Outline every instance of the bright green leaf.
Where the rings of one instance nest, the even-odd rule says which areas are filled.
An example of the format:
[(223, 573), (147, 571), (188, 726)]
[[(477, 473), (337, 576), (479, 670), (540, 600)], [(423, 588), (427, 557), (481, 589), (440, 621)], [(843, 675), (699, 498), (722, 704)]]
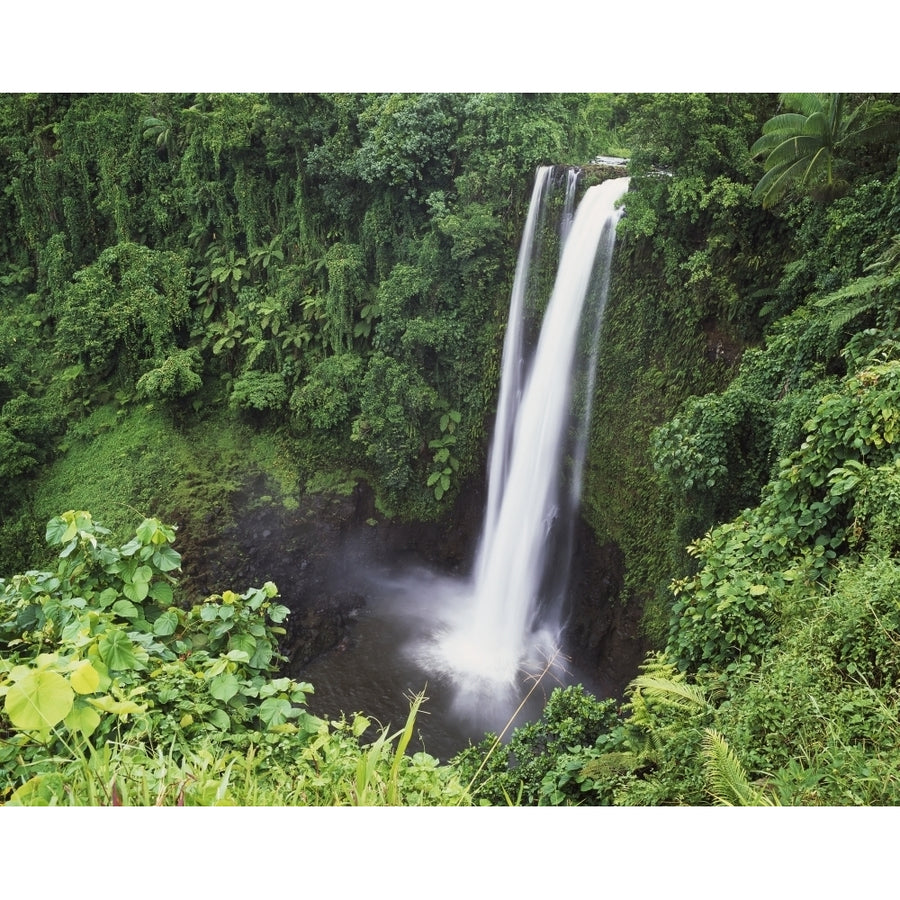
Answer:
[(240, 686), (238, 680), (234, 675), (229, 673), (219, 675), (213, 678), (210, 683), (210, 694), (216, 699), (226, 702), (234, 696), (238, 691)]
[(112, 612), (123, 618), (132, 619), (136, 618), (140, 615), (138, 608), (129, 600), (123, 599), (119, 599), (112, 605)]
[(79, 694), (89, 694), (98, 690), (100, 683), (100, 674), (88, 660), (81, 660), (71, 672), (69, 676), (69, 682), (74, 691)]
[(13, 725), (22, 731), (38, 731), (46, 733), (65, 718), (71, 711), (74, 699), (74, 691), (65, 678), (52, 670), (33, 670), (10, 686), (5, 699), (5, 709)]
[(80, 732), (83, 737), (89, 737), (96, 729), (100, 723), (101, 719), (97, 711), (90, 706), (86, 705), (75, 705), (71, 711), (65, 718), (64, 723), (71, 732)]
[(96, 708), (109, 713), (121, 716), (143, 712), (147, 707), (141, 706), (133, 701), (118, 701), (106, 694), (105, 696), (97, 698), (88, 698), (88, 702)]
[(138, 668), (139, 664), (131, 641), (123, 631), (116, 629), (111, 629), (105, 633), (98, 643), (98, 648), (101, 658), (109, 669), (123, 671)]
[(274, 697), (266, 698), (260, 705), (259, 710), (260, 718), (268, 728), (285, 722), (292, 711), (293, 707), (286, 699)]
[(157, 636), (168, 636), (174, 634), (179, 626), (179, 618), (177, 614), (174, 610), (168, 610), (157, 618), (153, 625), (153, 633)]

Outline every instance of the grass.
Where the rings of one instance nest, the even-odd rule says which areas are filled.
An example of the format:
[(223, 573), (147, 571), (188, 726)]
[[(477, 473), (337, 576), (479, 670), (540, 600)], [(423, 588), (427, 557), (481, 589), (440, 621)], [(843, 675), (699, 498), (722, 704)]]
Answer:
[(166, 748), (148, 746), (138, 741), (111, 741), (98, 748), (68, 744), (68, 756), (40, 760), (40, 771), (10, 794), (5, 806), (242, 806), (370, 806), (467, 805), (470, 798), (451, 769), (423, 753), (407, 754), (417, 715), (425, 698), (421, 693), (410, 698), (410, 711), (404, 728), (390, 735), (385, 727), (371, 743), (359, 745), (356, 732), (340, 723), (324, 726), (317, 736), (299, 741), (289, 755), (275, 760), (266, 750), (265, 735), (258, 735), (260, 742), (243, 749), (229, 748), (212, 736), (187, 748), (175, 740)]

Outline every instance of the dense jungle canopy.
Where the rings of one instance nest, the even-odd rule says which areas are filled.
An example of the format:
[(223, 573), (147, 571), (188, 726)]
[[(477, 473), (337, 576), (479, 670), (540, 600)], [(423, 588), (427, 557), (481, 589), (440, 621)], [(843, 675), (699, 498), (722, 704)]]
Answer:
[[(0, 94), (0, 693), (0, 798), (1, 802), (476, 803), (647, 805), (865, 805), (900, 801), (900, 171), (900, 94), (148, 94)], [(617, 549), (626, 575), (615, 602), (640, 608), (650, 654), (621, 704), (569, 688), (555, 695), (540, 721), (519, 729), (503, 753), (489, 739), (442, 766), (425, 754), (404, 756), (406, 733), (360, 745), (361, 719), (332, 727), (303, 711), (307, 686), (279, 676), (279, 627), (287, 614), (273, 586), (222, 585), (201, 601), (179, 593), (177, 538), (223, 527), (228, 498), (262, 473), (273, 505), (366, 484), (386, 521), (441, 522), (483, 473), (496, 393), (507, 302), (532, 180), (539, 164), (590, 165), (600, 155), (627, 157), (631, 184), (619, 230), (613, 288), (603, 333), (582, 509), (597, 542)], [(155, 747), (166, 747), (166, 772), (150, 774)]]

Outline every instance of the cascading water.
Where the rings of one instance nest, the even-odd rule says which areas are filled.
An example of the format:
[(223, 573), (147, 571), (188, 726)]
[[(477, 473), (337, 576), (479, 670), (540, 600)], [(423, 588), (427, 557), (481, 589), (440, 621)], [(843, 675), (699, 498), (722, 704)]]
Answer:
[[(538, 170), (521, 243), (511, 299), (501, 367), (501, 383), (488, 472), (488, 492), (482, 534), (471, 577), (464, 580), (422, 569), (369, 567), (363, 577), (368, 613), (357, 622), (350, 648), (331, 653), (296, 673), (317, 686), (309, 708), (322, 716), (360, 708), (384, 721), (403, 722), (408, 712), (404, 696), (426, 687), (430, 702), (425, 708), (440, 713), (428, 719), (426, 749), (448, 757), (486, 731), (500, 731), (530, 686), (526, 677), (541, 672), (559, 649), (573, 531), (588, 430), (596, 354), (619, 212), (614, 205), (627, 189), (628, 179), (617, 179), (589, 188), (572, 216), (579, 170), (543, 166)], [(542, 702), (557, 682), (571, 683), (573, 676), (560, 662), (520, 715), (522, 721), (540, 716)]]
[[(628, 189), (628, 178), (614, 179), (588, 189), (568, 227), (565, 206), (561, 226), (563, 246), (555, 283), (545, 312), (532, 360), (525, 360), (522, 348), (524, 306), (537, 231), (544, 212), (550, 168), (538, 170), (514, 281), (502, 367), (500, 396), (490, 463), (487, 509), (472, 584), (445, 624), (420, 653), (421, 663), (450, 677), (457, 687), (456, 710), (471, 715), (489, 703), (503, 700), (523, 674), (542, 668), (557, 651), (561, 627), (559, 590), (546, 589), (555, 579), (546, 572), (555, 545), (568, 544), (572, 514), (577, 506), (593, 388), (594, 354), (607, 293), (616, 226), (621, 211), (614, 206)], [(583, 385), (580, 422), (570, 431), (571, 387), (580, 375)], [(562, 489), (564, 455), (570, 460), (568, 492)], [(579, 356), (579, 335), (591, 343)]]

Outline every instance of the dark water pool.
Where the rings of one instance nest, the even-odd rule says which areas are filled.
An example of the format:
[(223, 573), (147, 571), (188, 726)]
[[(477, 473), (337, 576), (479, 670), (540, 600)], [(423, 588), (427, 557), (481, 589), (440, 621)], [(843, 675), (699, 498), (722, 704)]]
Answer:
[[(318, 716), (331, 719), (360, 712), (394, 732), (404, 727), (409, 711), (409, 697), (423, 690), (427, 699), (417, 717), (411, 752), (422, 749), (444, 762), (460, 750), (480, 740), (487, 731), (499, 734), (514, 716), (512, 727), (538, 718), (546, 700), (556, 686), (579, 683), (596, 694), (596, 687), (560, 652), (551, 670), (540, 676), (546, 662), (537, 661), (524, 667), (516, 686), (480, 685), (477, 691), (465, 690), (448, 674), (431, 669), (421, 661), (423, 648), (465, 588), (463, 581), (417, 568), (398, 574), (372, 572), (365, 590), (367, 602), (343, 645), (290, 672), (292, 676), (312, 683), (316, 691), (308, 700), (308, 709)], [(522, 709), (517, 713), (518, 706), (530, 694)]]

